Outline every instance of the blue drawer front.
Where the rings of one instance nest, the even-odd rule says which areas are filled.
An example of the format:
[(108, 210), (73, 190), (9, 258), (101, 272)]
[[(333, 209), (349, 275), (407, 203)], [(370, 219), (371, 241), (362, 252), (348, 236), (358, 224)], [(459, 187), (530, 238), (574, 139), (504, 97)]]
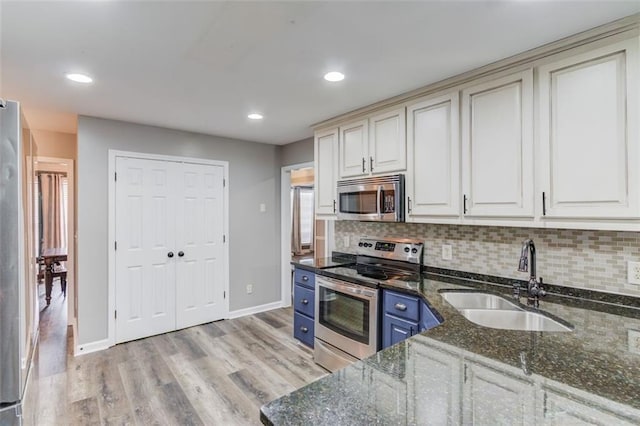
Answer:
[(440, 324), (440, 320), (436, 316), (431, 310), (425, 302), (421, 302), (421, 320), (420, 318), (421, 331), (427, 330), (436, 326)]
[(302, 285), (311, 288), (315, 288), (315, 274), (312, 272), (296, 268), (294, 275), (294, 283)]
[(308, 346), (312, 348), (314, 347), (314, 320), (302, 314), (295, 312), (294, 315), (294, 337)]
[(387, 314), (385, 314), (383, 318), (383, 340), (382, 344), (384, 349), (410, 337), (418, 332), (418, 322), (407, 321)]
[(311, 318), (314, 318), (314, 314), (315, 290), (296, 284), (294, 287), (294, 307), (295, 311), (302, 313), (306, 315)]
[(383, 298), (384, 312), (392, 315), (401, 318), (411, 321), (418, 322), (420, 315), (420, 301), (418, 297), (408, 295), (385, 290)]

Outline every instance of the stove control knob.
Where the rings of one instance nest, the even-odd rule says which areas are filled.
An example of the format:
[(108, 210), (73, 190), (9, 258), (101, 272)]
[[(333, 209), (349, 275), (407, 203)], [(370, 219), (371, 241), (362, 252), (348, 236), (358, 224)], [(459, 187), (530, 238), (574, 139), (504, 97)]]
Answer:
[(414, 254), (416, 254), (418, 251), (418, 249), (416, 248), (414, 248), (410, 251)]
[(364, 243), (363, 242), (359, 242), (358, 246), (361, 247), (363, 247)]
[(365, 244), (366, 247), (372, 247), (372, 244), (370, 243)]
[(410, 248), (409, 247), (405, 247), (404, 250), (407, 254), (410, 250)]

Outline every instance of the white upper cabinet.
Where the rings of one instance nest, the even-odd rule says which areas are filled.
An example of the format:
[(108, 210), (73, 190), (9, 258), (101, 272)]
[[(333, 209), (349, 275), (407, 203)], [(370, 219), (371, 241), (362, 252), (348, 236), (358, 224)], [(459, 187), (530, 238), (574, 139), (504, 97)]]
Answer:
[(533, 69), (527, 70), (465, 88), (462, 92), (462, 148), (463, 210), (466, 217), (534, 217), (533, 190), (534, 186), (533, 169)]
[(391, 172), (405, 170), (407, 157), (406, 148), (405, 121), (405, 108), (401, 108), (374, 116), (369, 118), (369, 172), (374, 174)]
[(373, 174), (382, 174), (406, 170), (405, 108), (403, 107), (372, 116), (366, 119), (348, 123), (340, 127), (339, 178), (345, 178), (367, 176)]
[(314, 147), (315, 173), (314, 171), (315, 187), (315, 211), (316, 215), (324, 215), (333, 216), (336, 212), (336, 195), (338, 156), (338, 128), (315, 133)]
[(425, 98), (407, 107), (407, 147), (408, 157), (406, 182), (407, 202), (407, 217), (409, 221), (418, 219), (422, 216), (460, 216), (460, 152), (459, 129), (459, 91), (444, 95)]
[(368, 120), (365, 119), (343, 125), (339, 129), (339, 164), (340, 162), (339, 174), (340, 178), (360, 176), (364, 175), (368, 173), (368, 160), (369, 156), (368, 143)]
[(638, 194), (640, 187), (638, 171), (638, 120), (638, 77), (640, 73), (638, 62), (638, 38), (603, 47), (541, 66), (538, 73), (539, 115), (539, 195), (541, 202), (544, 196), (543, 217), (548, 218), (639, 218)]

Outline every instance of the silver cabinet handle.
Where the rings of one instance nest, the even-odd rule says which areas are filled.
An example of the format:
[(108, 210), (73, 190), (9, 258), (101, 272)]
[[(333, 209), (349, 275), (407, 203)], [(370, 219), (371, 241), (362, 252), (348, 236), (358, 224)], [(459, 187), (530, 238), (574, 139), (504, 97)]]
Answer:
[(412, 202), (411, 197), (408, 197), (408, 213), (411, 213), (412, 211)]
[(370, 172), (373, 172), (374, 169), (373, 164), (373, 157), (370, 157)]
[(407, 306), (404, 304), (400, 303), (396, 303), (394, 307), (396, 307), (394, 308), (401, 311), (405, 311), (407, 310)]
[(308, 299), (302, 299), (301, 302), (302, 304), (307, 305), (309, 303)]
[(365, 173), (365, 159), (363, 156), (362, 161), (362, 173)]
[(308, 328), (304, 326), (301, 326), (300, 329), (303, 333), (307, 333), (308, 332)]

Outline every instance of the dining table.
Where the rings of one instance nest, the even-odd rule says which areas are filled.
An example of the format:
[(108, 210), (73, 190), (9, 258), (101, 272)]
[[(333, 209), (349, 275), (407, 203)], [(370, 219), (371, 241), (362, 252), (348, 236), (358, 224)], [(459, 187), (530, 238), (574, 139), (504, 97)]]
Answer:
[[(43, 249), (41, 256), (44, 263), (45, 283), (45, 290), (47, 306), (50, 305), (54, 274), (54, 265), (58, 262), (67, 261), (67, 248), (49, 248), (47, 249)], [(66, 293), (66, 282), (61, 284), (63, 287), (63, 292)]]

